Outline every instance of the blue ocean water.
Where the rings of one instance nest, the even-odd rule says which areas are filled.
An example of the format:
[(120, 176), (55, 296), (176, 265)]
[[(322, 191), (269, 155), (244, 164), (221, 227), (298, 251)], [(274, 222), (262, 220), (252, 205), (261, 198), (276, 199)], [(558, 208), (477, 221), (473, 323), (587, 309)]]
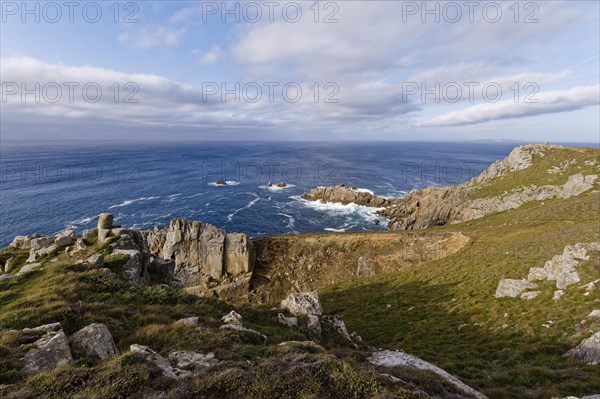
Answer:
[[(8, 245), (15, 235), (53, 234), (71, 225), (79, 231), (95, 226), (99, 212), (114, 213), (116, 224), (139, 229), (150, 229), (156, 225), (165, 225), (175, 217), (205, 221), (230, 231), (245, 232), (254, 237), (279, 234), (330, 231), (384, 230), (387, 221), (376, 216), (374, 209), (351, 205), (325, 204), (303, 201), (298, 196), (314, 187), (343, 183), (367, 190), (381, 196), (401, 197), (412, 189), (433, 185), (454, 185), (470, 180), (494, 161), (505, 157), (516, 144), (502, 143), (270, 143), (98, 144), (56, 143), (36, 146), (4, 143), (0, 150), (0, 246)], [(286, 189), (267, 188), (268, 181), (287, 183)], [(214, 185), (219, 180), (228, 181), (227, 187)], [(375, 219), (380, 219), (381, 225), (372, 224)]]

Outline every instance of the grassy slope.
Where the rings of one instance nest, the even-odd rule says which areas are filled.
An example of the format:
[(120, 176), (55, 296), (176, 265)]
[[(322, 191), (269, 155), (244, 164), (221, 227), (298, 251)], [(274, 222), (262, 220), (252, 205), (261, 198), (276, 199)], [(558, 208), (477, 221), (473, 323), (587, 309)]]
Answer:
[[(545, 149), (542, 155), (534, 154), (532, 160), (532, 166), (522, 170), (509, 172), (498, 178), (486, 184), (478, 185), (476, 190), (470, 194), (472, 198), (481, 198), (501, 196), (517, 187), (533, 185), (537, 186), (550, 185), (560, 186), (566, 183), (569, 176), (580, 173), (584, 175), (599, 174), (598, 166), (600, 162), (600, 151), (593, 148), (583, 148), (568, 147), (566, 148), (555, 148)], [(560, 173), (548, 173), (549, 169), (560, 167)]]
[[(247, 307), (235, 309), (243, 316), (245, 326), (259, 331), (268, 337), (268, 345), (264, 346), (261, 338), (254, 334), (220, 329), (220, 318), (234, 308), (215, 299), (194, 297), (174, 288), (158, 286), (136, 287), (95, 270), (89, 270), (74, 263), (78, 260), (63, 253), (54, 260), (43, 259), (45, 269), (0, 281), (0, 328), (19, 329), (59, 321), (68, 335), (93, 322), (106, 323), (122, 355), (102, 362), (82, 358), (71, 364), (26, 379), (19, 374), (20, 360), (39, 336), (18, 331), (0, 331), (0, 398), (34, 398), (79, 399), (144, 398), (156, 392), (166, 392), (165, 399), (202, 398), (263, 398), (286, 397), (311, 398), (375, 398), (420, 399), (424, 398), (386, 381), (367, 363), (363, 352), (348, 349), (348, 343), (333, 335), (325, 335), (320, 341), (323, 347), (305, 349), (277, 346), (281, 341), (319, 339), (306, 332), (306, 327), (295, 329), (286, 327), (277, 322), (277, 310), (257, 310)], [(213, 352), (222, 362), (203, 376), (178, 382), (162, 377), (159, 371), (127, 352), (131, 343), (146, 345), (166, 356), (174, 350), (191, 350), (203, 353)], [(199, 316), (199, 328), (177, 325), (173, 321), (190, 316)], [(117, 257), (109, 257), (108, 267), (117, 272), (124, 260)], [(96, 247), (79, 254), (78, 258), (85, 258), (93, 252), (107, 252), (107, 247)], [(23, 251), (5, 250), (0, 253), (1, 257), (22, 256)]]
[[(600, 392), (600, 374), (597, 367), (587, 366), (580, 362), (563, 358), (565, 352), (600, 327), (598, 322), (580, 323), (591, 310), (600, 308), (600, 296), (597, 289), (586, 298), (581, 289), (570, 287), (558, 303), (552, 302), (553, 285), (547, 281), (540, 284), (542, 295), (531, 301), (510, 298), (494, 299), (494, 292), (501, 278), (526, 278), (530, 267), (542, 267), (546, 260), (562, 252), (565, 245), (580, 242), (600, 241), (600, 193), (590, 192), (578, 197), (530, 203), (516, 210), (491, 215), (482, 219), (442, 228), (462, 232), (474, 239), (465, 249), (444, 259), (430, 262), (389, 274), (332, 286), (321, 291), (325, 311), (343, 314), (349, 329), (358, 331), (366, 342), (379, 347), (398, 348), (422, 357), (459, 376), (467, 383), (494, 398), (542, 398)], [(599, 258), (597, 254), (579, 268), (586, 273), (585, 282), (600, 274)], [(549, 328), (541, 326), (549, 320), (554, 321)]]

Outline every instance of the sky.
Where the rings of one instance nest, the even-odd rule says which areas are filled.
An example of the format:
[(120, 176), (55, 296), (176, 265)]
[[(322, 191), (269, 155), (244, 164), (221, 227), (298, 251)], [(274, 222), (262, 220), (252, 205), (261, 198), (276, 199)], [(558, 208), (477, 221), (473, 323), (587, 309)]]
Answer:
[(5, 140), (330, 140), (508, 140), (594, 143), (600, 141), (600, 1), (457, 1), (453, 2), (375, 1), (165, 1), (29, 2), (1, 0), (0, 5), (0, 76), (1, 80), (0, 139)]

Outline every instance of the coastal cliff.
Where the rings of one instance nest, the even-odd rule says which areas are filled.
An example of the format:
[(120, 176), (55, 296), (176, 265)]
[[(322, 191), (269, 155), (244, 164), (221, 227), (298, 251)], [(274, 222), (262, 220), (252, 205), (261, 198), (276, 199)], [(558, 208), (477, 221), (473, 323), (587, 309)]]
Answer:
[(306, 200), (348, 203), (372, 207), (384, 207), (377, 214), (389, 218), (388, 228), (396, 230), (414, 230), (477, 219), (489, 214), (517, 208), (526, 203), (533, 201), (541, 201), (556, 198), (570, 198), (598, 186), (598, 176), (600, 163), (596, 149), (574, 148), (545, 144), (518, 146), (505, 158), (494, 163), (478, 176), (464, 184), (448, 187), (429, 187), (422, 190), (413, 190), (403, 199), (385, 199), (366, 192), (359, 192), (354, 188), (343, 185), (332, 187), (319, 187), (301, 196)]
[(99, 215), (97, 228), (79, 232), (69, 229), (50, 236), (18, 236), (0, 255), (0, 396), (10, 398), (92, 398), (281, 397), (295, 391), (291, 397), (426, 398), (546, 398), (583, 397), (600, 392), (600, 249), (598, 169), (600, 154), (597, 149), (539, 145), (519, 147), (468, 183), (452, 187), (435, 187), (411, 192), (405, 199), (383, 199), (349, 186), (315, 190), (304, 199), (358, 203), (378, 208), (390, 218), (391, 231), (289, 235), (254, 239), (243, 233), (233, 233), (202, 222), (179, 219), (145, 232), (113, 225), (112, 214)]

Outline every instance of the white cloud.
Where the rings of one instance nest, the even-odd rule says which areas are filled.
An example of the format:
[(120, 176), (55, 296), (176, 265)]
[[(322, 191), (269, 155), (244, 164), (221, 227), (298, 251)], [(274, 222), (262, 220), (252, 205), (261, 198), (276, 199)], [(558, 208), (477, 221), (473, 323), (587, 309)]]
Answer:
[(178, 44), (183, 39), (184, 33), (184, 29), (174, 29), (162, 27), (154, 28), (149, 28), (145, 27), (135, 31), (127, 31), (123, 32), (118, 35), (118, 42), (127, 46), (140, 49), (148, 49), (160, 46), (172, 46)]
[(551, 113), (555, 113), (576, 110), (586, 107), (600, 104), (600, 85), (592, 85), (594, 86), (576, 87), (564, 90), (543, 92), (535, 96), (537, 103), (515, 102), (511, 100), (503, 100), (497, 103), (483, 103), (441, 115), (427, 121), (417, 123), (416, 126), (425, 127), (462, 126), (496, 120), (519, 118)]
[(175, 24), (185, 22), (194, 17), (200, 15), (201, 11), (201, 7), (197, 6), (192, 6), (183, 8), (176, 11), (172, 15), (169, 19), (169, 23)]
[(222, 54), (222, 52), (219, 46), (217, 45), (213, 45), (210, 51), (206, 52), (200, 59), (199, 62), (201, 65), (209, 65), (214, 63), (219, 60)]

